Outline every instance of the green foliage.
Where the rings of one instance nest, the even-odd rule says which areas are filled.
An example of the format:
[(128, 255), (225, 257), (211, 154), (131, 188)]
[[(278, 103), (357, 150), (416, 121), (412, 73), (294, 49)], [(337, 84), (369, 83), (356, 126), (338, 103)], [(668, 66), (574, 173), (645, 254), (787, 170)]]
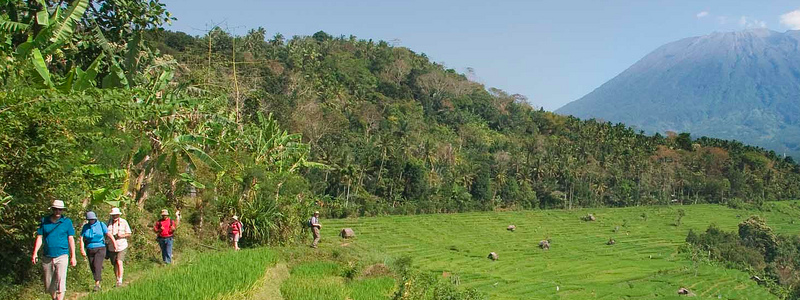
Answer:
[(777, 236), (761, 217), (752, 216), (738, 225), (739, 229), (738, 234), (723, 231), (712, 224), (702, 235), (690, 231), (686, 239), (687, 242), (700, 248), (703, 252), (707, 251), (710, 259), (721, 261), (732, 267), (747, 271), (753, 274), (758, 278), (760, 284), (764, 284), (769, 290), (782, 298), (787, 298), (792, 291), (800, 281), (800, 275), (793, 271), (800, 267), (800, 236), (795, 235), (787, 236)]
[(738, 233), (744, 246), (755, 249), (760, 252), (767, 262), (772, 262), (775, 258), (777, 254), (778, 245), (776, 236), (773, 232), (771, 228), (766, 225), (766, 221), (757, 216), (752, 216), (745, 221), (739, 224), (739, 228)]
[(677, 212), (677, 218), (675, 224), (675, 226), (680, 226), (683, 218), (686, 214), (684, 209), (678, 209)]

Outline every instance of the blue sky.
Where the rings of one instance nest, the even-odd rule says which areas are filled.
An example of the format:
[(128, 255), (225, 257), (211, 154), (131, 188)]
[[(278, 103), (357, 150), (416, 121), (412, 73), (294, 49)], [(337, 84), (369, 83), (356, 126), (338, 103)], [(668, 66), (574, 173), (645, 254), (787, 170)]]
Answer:
[(194, 35), (201, 35), (215, 23), (235, 34), (245, 34), (249, 28), (264, 27), (270, 37), (278, 31), (286, 36), (309, 35), (321, 30), (333, 35), (354, 35), (363, 39), (386, 40), (411, 49), (464, 74), (468, 67), (474, 69), (475, 79), (487, 86), (525, 95), (534, 106), (553, 110), (588, 93), (621, 72), (658, 46), (686, 37), (758, 27), (764, 27), (781, 32), (791, 29), (800, 29), (800, 1), (777, 0), (773, 1), (596, 1), (433, 1), (378, 1), (342, 0), (338, 1), (178, 0), (161, 0), (178, 20), (168, 29), (182, 31)]

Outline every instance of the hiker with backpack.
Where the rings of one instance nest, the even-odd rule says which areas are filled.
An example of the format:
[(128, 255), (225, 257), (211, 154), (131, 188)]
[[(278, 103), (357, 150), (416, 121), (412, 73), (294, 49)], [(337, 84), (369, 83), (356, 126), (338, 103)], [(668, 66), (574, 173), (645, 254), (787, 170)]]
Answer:
[(312, 229), (313, 241), (311, 245), (312, 248), (317, 248), (320, 238), (320, 230), (322, 226), (319, 222), (319, 211), (315, 211), (313, 215), (309, 220), (309, 225)]
[(233, 245), (235, 250), (240, 250), (239, 246), (238, 245), (239, 240), (243, 231), (243, 224), (238, 220), (238, 216), (235, 215), (231, 218), (234, 220), (230, 223), (229, 227), (230, 235), (230, 239)]
[(127, 239), (132, 235), (132, 231), (127, 221), (121, 217), (121, 209), (114, 207), (110, 213), (110, 219), (108, 223), (108, 228), (115, 239), (115, 249), (108, 252), (108, 257), (112, 264), (117, 279), (116, 286), (122, 286), (124, 272), (123, 261), (125, 260), (128, 244)]
[(180, 221), (180, 211), (176, 211), (176, 222), (174, 222), (169, 217), (169, 213), (167, 209), (163, 209), (161, 212), (161, 219), (155, 223), (153, 229), (157, 234), (157, 240), (161, 250), (162, 255), (162, 259), (165, 264), (171, 264), (172, 260), (173, 240), (174, 233)]
[(107, 249), (104, 237), (108, 237), (111, 242), (109, 246), (116, 251), (115, 246), (116, 241), (113, 235), (109, 232), (106, 224), (98, 220), (96, 214), (92, 211), (86, 212), (86, 219), (87, 223), (83, 225), (80, 237), (80, 247), (81, 255), (88, 258), (89, 266), (95, 282), (94, 289), (95, 292), (99, 291), (101, 287), (103, 263), (105, 259)]
[(31, 259), (33, 264), (37, 263), (38, 253), (39, 249), (43, 246), (43, 255), (41, 259), (43, 270), (43, 280), (45, 289), (51, 296), (52, 300), (64, 300), (66, 289), (66, 280), (68, 263), (74, 267), (78, 264), (75, 255), (75, 247), (73, 222), (62, 214), (66, 208), (62, 200), (54, 200), (50, 208), (52, 213), (48, 216), (43, 217), (40, 222), (37, 230), (33, 253)]

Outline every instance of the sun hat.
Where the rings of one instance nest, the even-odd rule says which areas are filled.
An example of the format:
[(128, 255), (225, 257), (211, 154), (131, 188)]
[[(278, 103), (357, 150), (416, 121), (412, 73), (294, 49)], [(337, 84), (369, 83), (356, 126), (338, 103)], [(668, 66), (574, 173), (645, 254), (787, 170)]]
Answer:
[(161, 212), (161, 216), (168, 216), (169, 214), (167, 209), (162, 209)]
[(63, 201), (61, 200), (54, 200), (50, 208), (64, 209), (66, 208)]
[(121, 212), (119, 208), (115, 207), (111, 209), (110, 215), (121, 215)]
[(234, 215), (232, 218), (235, 220), (238, 220), (238, 216)]
[(319, 214), (319, 211), (315, 211), (314, 214)]
[(86, 220), (97, 220), (97, 218), (96, 213), (92, 211), (88, 211), (86, 214)]

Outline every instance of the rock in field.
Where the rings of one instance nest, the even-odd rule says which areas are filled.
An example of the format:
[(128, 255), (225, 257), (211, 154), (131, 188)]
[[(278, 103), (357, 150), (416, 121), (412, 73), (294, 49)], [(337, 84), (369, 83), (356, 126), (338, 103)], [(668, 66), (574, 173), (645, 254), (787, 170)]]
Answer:
[(508, 231), (513, 231), (511, 232), (515, 231), (516, 227), (515, 225), (509, 225), (507, 228)]
[(678, 291), (679, 296), (680, 295), (693, 296), (696, 295), (687, 289), (685, 288), (684, 288), (680, 288)]
[(543, 240), (539, 242), (539, 246), (540, 248), (545, 250), (549, 250), (550, 246), (550, 244), (548, 240)]
[(492, 259), (490, 260), (496, 261), (498, 259), (498, 255), (494, 252), (493, 252), (489, 253), (489, 254), (487, 258)]
[(351, 238), (355, 237), (354, 231), (350, 228), (345, 228), (340, 231), (340, 236), (343, 238)]

